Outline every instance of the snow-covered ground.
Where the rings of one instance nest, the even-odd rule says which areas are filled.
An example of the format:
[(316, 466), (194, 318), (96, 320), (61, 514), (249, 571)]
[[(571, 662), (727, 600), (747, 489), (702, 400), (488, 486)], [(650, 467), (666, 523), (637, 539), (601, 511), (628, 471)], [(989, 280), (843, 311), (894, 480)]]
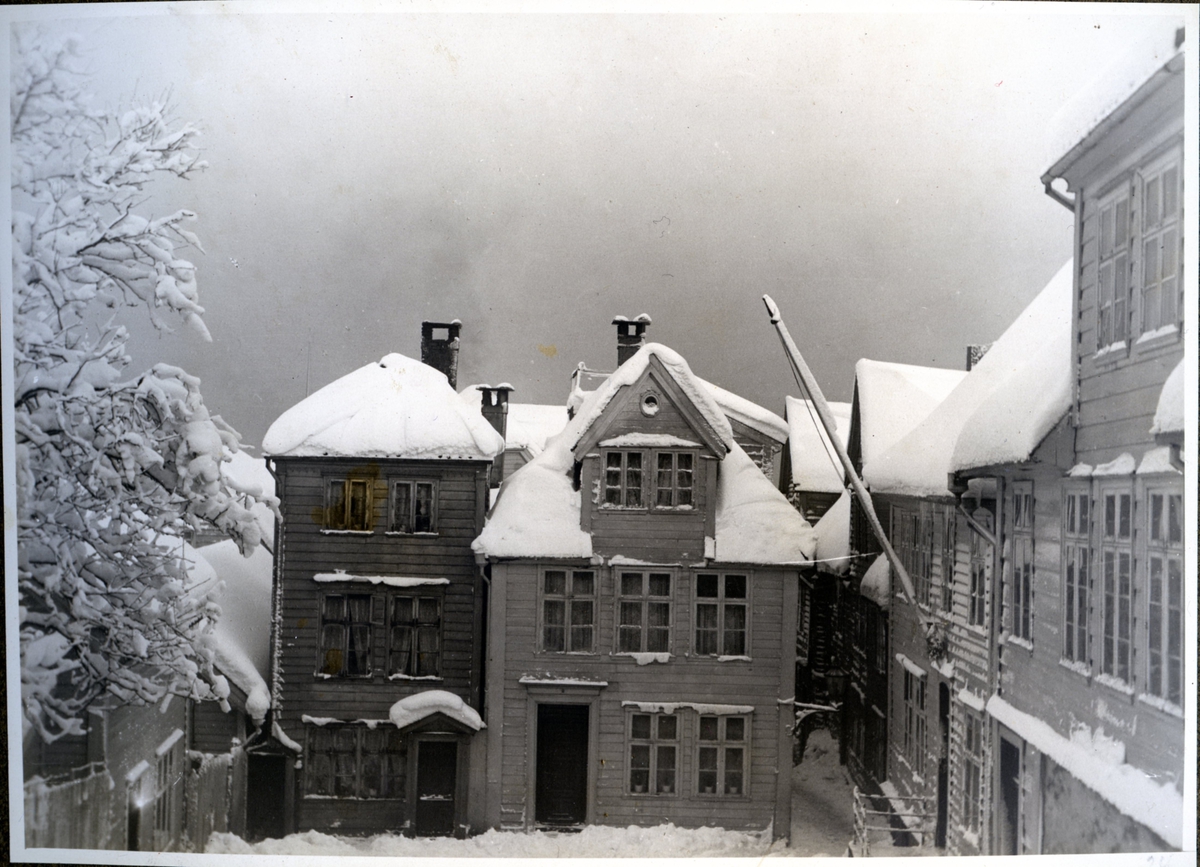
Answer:
[[(791, 846), (781, 841), (772, 844), (766, 834), (729, 831), (718, 828), (682, 829), (669, 824), (645, 828), (590, 826), (578, 833), (490, 831), (470, 839), (412, 838), (388, 834), (360, 838), (332, 836), (313, 831), (250, 844), (231, 834), (213, 834), (205, 852), (212, 854), (296, 855), (303, 856), (506, 857), (537, 858), (612, 858), (812, 856), (844, 856), (853, 833), (852, 798), (853, 787), (844, 767), (838, 765), (837, 743), (826, 730), (817, 730), (810, 735), (803, 763), (792, 769), (792, 809)], [(880, 855), (887, 846), (873, 846)]]

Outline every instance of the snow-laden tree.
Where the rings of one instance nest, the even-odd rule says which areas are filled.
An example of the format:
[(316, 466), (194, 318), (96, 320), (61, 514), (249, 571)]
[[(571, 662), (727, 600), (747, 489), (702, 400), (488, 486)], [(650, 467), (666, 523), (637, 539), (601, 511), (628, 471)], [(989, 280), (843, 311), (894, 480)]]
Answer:
[(124, 309), (139, 308), (162, 330), (180, 319), (210, 339), (201, 317), (193, 264), (180, 256), (180, 248), (201, 246), (185, 226), (195, 215), (183, 209), (160, 217), (150, 213), (145, 190), (157, 177), (187, 178), (204, 167), (196, 148), (197, 127), (172, 122), (163, 103), (141, 104), (122, 113), (94, 111), (88, 107), (74, 39), (51, 45), (37, 30), (15, 29), (11, 88), (13, 229), (13, 327), (18, 559), (23, 718), (46, 741), (81, 732), (87, 705), (106, 693), (126, 703), (151, 703), (172, 694), (221, 699), (229, 692), (201, 640), (219, 614), (210, 589), (192, 586), (182, 540), (188, 529), (218, 528), (233, 537), (246, 553), (260, 543), (260, 529), (250, 511), (258, 492), (238, 489), (225, 476), (221, 465), (239, 448), (239, 434), (206, 409), (196, 378), (163, 363), (135, 376), (128, 371), (127, 330), (115, 319)]

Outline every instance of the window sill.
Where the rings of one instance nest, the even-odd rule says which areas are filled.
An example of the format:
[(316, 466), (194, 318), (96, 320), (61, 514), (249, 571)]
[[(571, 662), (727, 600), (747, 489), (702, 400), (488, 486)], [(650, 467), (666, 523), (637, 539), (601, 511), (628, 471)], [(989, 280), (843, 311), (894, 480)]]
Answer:
[(1146, 693), (1142, 693), (1137, 695), (1137, 700), (1142, 703), (1159, 710), (1171, 716), (1183, 719), (1184, 715), (1183, 708), (1166, 699)]
[(1097, 350), (1093, 357), (1093, 361), (1098, 364), (1111, 364), (1128, 355), (1129, 341), (1123, 340), (1104, 347)]
[(361, 675), (339, 674), (333, 675), (321, 672), (314, 672), (312, 677), (316, 680), (357, 681), (371, 680), (375, 677), (376, 672)]
[(1059, 664), (1060, 666), (1076, 674), (1089, 680), (1092, 678), (1092, 671), (1090, 666), (1086, 663), (1059, 657)]
[(419, 531), (415, 532), (401, 531), (390, 531), (385, 531), (384, 535), (390, 537), (436, 537), (440, 535), (437, 531)]
[(675, 799), (679, 797), (678, 793), (672, 792), (663, 792), (659, 793), (647, 792), (628, 791), (624, 794), (628, 797), (643, 799)]
[(1094, 675), (1093, 681), (1126, 696), (1132, 697), (1135, 691), (1133, 685), (1115, 676), (1100, 672)]
[(1140, 335), (1134, 344), (1139, 350), (1152, 349), (1176, 342), (1180, 336), (1180, 330), (1176, 324), (1172, 324), (1147, 332)]
[(640, 666), (647, 665), (653, 663), (668, 663), (672, 658), (672, 654), (668, 652), (637, 652), (619, 651), (612, 654), (615, 657), (621, 657), (634, 660)]
[(745, 655), (720, 655), (713, 657), (711, 656), (707, 657), (711, 659), (714, 658), (719, 663), (742, 662), (752, 662), (752, 657)]
[(701, 792), (697, 792), (695, 796), (696, 798), (704, 800), (743, 800), (747, 799), (747, 795), (743, 793), (729, 793), (729, 794), (713, 792), (714, 793)]
[(557, 657), (562, 656), (587, 656), (594, 657), (599, 655), (597, 651), (593, 650), (581, 651), (566, 651), (539, 649), (536, 654), (540, 655), (553, 656)]
[(387, 681), (408, 681), (429, 682), (431, 681), (440, 682), (445, 679), (441, 676), (434, 675), (420, 676), (413, 676), (400, 673), (388, 674)]
[(374, 530), (361, 530), (335, 529), (321, 528), (320, 533), (324, 535), (359, 536), (369, 536), (374, 535)]
[(357, 796), (345, 796), (314, 794), (304, 794), (301, 799), (308, 800), (323, 800), (356, 801), (391, 802), (396, 802), (403, 803), (405, 798), (376, 798)]
[(1005, 636), (1002, 643), (1008, 646), (1022, 647), (1032, 653), (1034, 647), (1032, 641), (1016, 635), (1009, 634)]

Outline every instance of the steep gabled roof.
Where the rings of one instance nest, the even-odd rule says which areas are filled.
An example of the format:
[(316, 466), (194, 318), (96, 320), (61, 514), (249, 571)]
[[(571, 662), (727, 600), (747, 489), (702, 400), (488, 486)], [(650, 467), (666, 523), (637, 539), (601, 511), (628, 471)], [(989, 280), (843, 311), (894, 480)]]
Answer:
[(872, 463), (919, 424), (966, 376), (966, 371), (926, 367), (861, 359), (856, 363), (856, 388), (858, 403), (859, 439), (864, 480), (870, 485)]
[(286, 411), (272, 424), (263, 441), (263, 453), (274, 456), (329, 456), (391, 458), (492, 459), (504, 450), (504, 440), (482, 416), (478, 403), (471, 403), (454, 392), (444, 374), (420, 362), (394, 352), (329, 384)]
[(563, 405), (545, 405), (509, 403), (507, 420), (506, 449), (524, 449), (533, 457), (543, 452), (547, 439), (563, 430), (568, 420), (566, 409)]
[(787, 441), (788, 431), (786, 422), (776, 414), (749, 400), (703, 379), (697, 380), (708, 390), (727, 417), (740, 422), (781, 444)]
[[(788, 430), (788, 445), (792, 486), (803, 491), (834, 493), (844, 490), (844, 471), (833, 446), (810, 401), (788, 396), (785, 400)], [(842, 402), (829, 402), (828, 406), (835, 422), (838, 436), (844, 446), (848, 442), (851, 414), (851, 404)]]
[(587, 438), (597, 439), (595, 428), (604, 424), (607, 409), (622, 389), (639, 381), (652, 367), (672, 380), (727, 451), (723, 454), (718, 477), (713, 560), (722, 562), (777, 564), (808, 563), (815, 543), (811, 528), (732, 439), (732, 432), (723, 411), (679, 355), (659, 344), (647, 344), (587, 397), (562, 432), (547, 441), (545, 451), (505, 480), (483, 533), (471, 545), (475, 551), (496, 557), (589, 558), (593, 555), (591, 536), (581, 529), (581, 495), (572, 485), (576, 447)]
[(948, 474), (953, 471), (1003, 463), (1018, 463), (1026, 460), (1070, 406), (1072, 380), (1071, 355), (1072, 264), (1069, 260), (992, 346), (988, 353), (936, 408), (901, 439), (871, 463), (867, 481), (873, 491), (918, 496), (948, 496)]

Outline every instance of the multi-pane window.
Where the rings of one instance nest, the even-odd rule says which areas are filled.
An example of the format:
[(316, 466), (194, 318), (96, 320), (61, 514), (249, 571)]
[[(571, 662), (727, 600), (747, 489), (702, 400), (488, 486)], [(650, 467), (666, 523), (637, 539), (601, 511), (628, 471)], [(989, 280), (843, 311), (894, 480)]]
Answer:
[(372, 529), (373, 512), (371, 498), (372, 480), (363, 478), (326, 479), (325, 500), (325, 515), (324, 528), (332, 530), (368, 531)]
[(639, 508), (644, 506), (643, 495), (643, 473), (644, 453), (636, 451), (610, 451), (605, 453), (604, 504), (610, 506)]
[(964, 751), (962, 803), (964, 824), (967, 830), (977, 834), (980, 830), (981, 808), (981, 775), (983, 760), (983, 725), (978, 716), (969, 710), (964, 709)]
[(1103, 673), (1127, 682), (1131, 680), (1131, 659), (1133, 626), (1132, 545), (1132, 493), (1109, 490), (1101, 493), (1101, 518), (1100, 561), (1103, 612), (1101, 630), (1102, 647), (1100, 668)]
[(1177, 706), (1182, 706), (1183, 660), (1182, 656), (1183, 536), (1183, 503), (1181, 494), (1151, 491), (1148, 496), (1148, 584), (1147, 675), (1146, 690), (1149, 694), (1163, 698)]
[[(971, 532), (970, 582), (968, 604), (968, 624), (974, 626), (981, 626), (985, 625), (986, 605), (992, 561), (991, 546), (983, 536), (976, 532)], [(990, 532), (992, 528), (992, 514), (984, 509), (978, 509), (974, 514), (974, 519)]]
[(595, 573), (590, 571), (547, 570), (543, 573), (542, 592), (542, 650), (557, 652), (593, 652), (594, 642), (596, 600)]
[(1063, 525), (1063, 554), (1064, 558), (1063, 581), (1064, 639), (1063, 653), (1066, 660), (1088, 664), (1091, 631), (1089, 621), (1091, 593), (1090, 554), (1090, 493), (1086, 490), (1067, 490), (1064, 500)]
[(946, 507), (943, 516), (943, 529), (941, 555), (942, 609), (947, 612), (952, 611), (956, 555), (957, 533), (957, 515), (954, 507)]
[(653, 714), (635, 713), (630, 715), (629, 754), (629, 793), (636, 794), (672, 795), (677, 792), (679, 728), (679, 717), (675, 714)]
[(744, 574), (723, 574), (701, 573), (696, 575), (695, 631), (694, 652), (698, 655), (741, 656), (748, 654), (747, 635), (749, 615), (748, 594), (748, 576)]
[(176, 798), (175, 793), (181, 770), (179, 754), (182, 750), (183, 742), (181, 738), (157, 757), (153, 809), (154, 819), (153, 834), (156, 848), (164, 849), (170, 847), (177, 818)]
[(905, 669), (904, 674), (904, 706), (905, 718), (903, 744), (903, 752), (915, 775), (924, 776), (927, 744), (925, 718), (926, 696), (926, 683), (924, 678)]
[(304, 765), (304, 792), (308, 796), (366, 799), (405, 799), (407, 745), (405, 737), (393, 727), (383, 726), (372, 729), (362, 726), (310, 726), (307, 730), (307, 747)]
[(896, 542), (895, 550), (913, 582), (917, 602), (928, 606), (930, 599), (931, 571), (934, 546), (933, 523), (927, 508), (917, 510), (897, 509), (892, 510), (893, 538)]
[(333, 676), (365, 676), (371, 674), (371, 596), (367, 594), (328, 594), (322, 599), (320, 645), (320, 673)]
[(1033, 579), (1034, 575), (1033, 556), (1033, 508), (1034, 502), (1031, 482), (1016, 482), (1014, 486), (1012, 502), (1012, 563), (1011, 602), (1011, 634), (1032, 642), (1033, 600)]
[(412, 481), (398, 481), (392, 483), (391, 492), (389, 531), (403, 533), (430, 533), (436, 531), (436, 487), (434, 482)]
[(704, 796), (717, 796), (740, 797), (745, 795), (748, 769), (748, 751), (749, 719), (744, 716), (720, 715), (700, 715), (697, 742), (697, 794)]
[(1180, 175), (1178, 161), (1156, 167), (1146, 174), (1142, 180), (1141, 235), (1141, 320), (1143, 333), (1174, 324), (1179, 316), (1181, 265), (1180, 210)]
[(657, 452), (656, 457), (656, 481), (655, 506), (660, 507), (691, 507), (693, 503), (694, 478), (693, 467), (694, 457), (692, 453), (682, 452)]
[(1123, 190), (1101, 206), (1099, 224), (1099, 296), (1097, 348), (1102, 349), (1127, 339), (1129, 314), (1129, 198), (1127, 190)]
[(620, 595), (618, 605), (617, 650), (622, 653), (665, 653), (670, 652), (672, 573), (621, 572), (619, 576)]
[(406, 677), (437, 677), (440, 673), (441, 613), (441, 599), (437, 597), (409, 596), (393, 596), (388, 601), (388, 625), (389, 633), (388, 656), (388, 675)]

